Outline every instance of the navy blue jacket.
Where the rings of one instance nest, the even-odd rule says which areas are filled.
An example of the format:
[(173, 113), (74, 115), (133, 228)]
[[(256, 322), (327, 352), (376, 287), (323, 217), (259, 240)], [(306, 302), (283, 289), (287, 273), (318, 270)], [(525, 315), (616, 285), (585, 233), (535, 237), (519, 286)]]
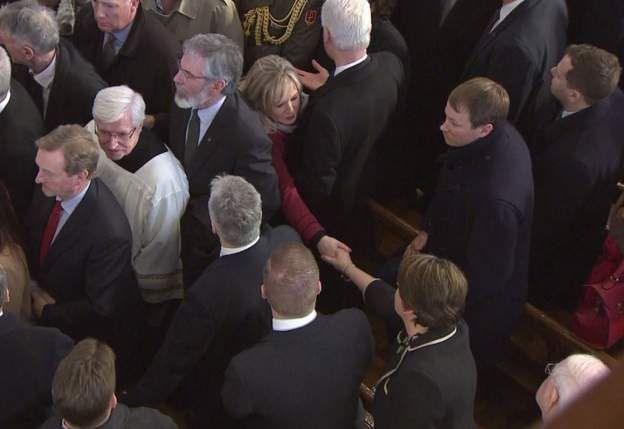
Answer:
[(469, 284), (465, 316), (471, 331), (471, 347), (477, 363), (488, 363), (496, 358), (496, 352), (510, 333), (514, 323), (521, 314), (527, 287), (529, 246), (533, 205), (533, 185), (530, 155), (523, 138), (507, 121), (497, 124), (489, 135), (466, 146), (451, 149), (444, 155), (438, 186), (425, 216), (425, 229), (429, 235), (426, 251), (454, 262), (466, 273)]

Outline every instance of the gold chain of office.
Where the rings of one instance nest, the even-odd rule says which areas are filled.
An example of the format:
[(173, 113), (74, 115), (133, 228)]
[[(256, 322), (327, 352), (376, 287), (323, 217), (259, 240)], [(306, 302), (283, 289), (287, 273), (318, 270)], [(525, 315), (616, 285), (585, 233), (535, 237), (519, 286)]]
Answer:
[[(279, 45), (283, 44), (292, 34), (294, 27), (299, 20), (308, 0), (294, 0), (289, 12), (283, 18), (277, 19), (270, 13), (269, 6), (259, 6), (248, 11), (244, 16), (243, 27), (246, 37), (252, 36), (252, 30), (256, 45), (260, 45), (264, 43)], [(269, 27), (284, 28), (284, 33), (279, 37), (275, 37), (270, 34)]]

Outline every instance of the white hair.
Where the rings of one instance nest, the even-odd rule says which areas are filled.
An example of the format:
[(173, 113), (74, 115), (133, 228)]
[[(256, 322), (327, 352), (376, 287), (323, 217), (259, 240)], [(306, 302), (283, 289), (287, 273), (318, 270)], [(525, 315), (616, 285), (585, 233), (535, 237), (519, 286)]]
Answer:
[(11, 63), (8, 55), (4, 48), (0, 46), (0, 101), (4, 99), (10, 88), (11, 76)]
[(92, 111), (93, 116), (96, 121), (104, 123), (110, 123), (118, 121), (126, 112), (130, 112), (130, 119), (134, 127), (140, 127), (143, 123), (145, 116), (145, 103), (141, 94), (124, 85), (122, 86), (116, 86), (103, 89), (98, 92), (95, 98)]
[(551, 372), (550, 377), (556, 389), (558, 396), (557, 407), (560, 410), (607, 375), (610, 371), (608, 367), (600, 360), (593, 356), (586, 354), (574, 354), (555, 365)]
[(371, 22), (371, 14), (370, 5), (367, 0), (326, 0), (322, 7), (321, 14), (321, 18), (322, 26), (326, 28), (331, 33), (332, 41), (335, 47), (343, 51), (357, 49), (367, 48), (370, 42)]
[(261, 196), (255, 188), (242, 177), (230, 175), (222, 175), (213, 179), (211, 183), (211, 193), (208, 205), (210, 218), (217, 230), (219, 236), (229, 244), (239, 247), (249, 244), (259, 236), (262, 216)]
[(59, 42), (59, 28), (53, 11), (50, 9), (39, 4), (33, 0), (24, 0), (7, 4), (0, 9), (0, 29), (9, 34), (10, 37), (17, 39), (30, 45), (36, 52), (40, 54), (49, 52), (55, 49)]

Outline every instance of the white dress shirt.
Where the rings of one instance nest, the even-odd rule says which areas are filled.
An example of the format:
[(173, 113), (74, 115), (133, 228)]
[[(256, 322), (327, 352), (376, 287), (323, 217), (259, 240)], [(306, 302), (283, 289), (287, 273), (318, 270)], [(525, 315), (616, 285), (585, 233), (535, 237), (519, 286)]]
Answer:
[(296, 329), (305, 326), (314, 321), (317, 316), (317, 312), (314, 310), (309, 314), (300, 318), (284, 319), (280, 319), (272, 318), (272, 324), (273, 330), (278, 331), (287, 331)]
[(43, 116), (45, 117), (47, 110), (48, 101), (55, 74), (56, 58), (56, 53), (54, 57), (46, 68), (40, 72), (36, 74), (31, 71), (33, 75), (34, 80), (42, 87), (43, 103)]
[(1, 102), (0, 100), (0, 113), (2, 113), (8, 104), (10, 100), (10, 89), (9, 89), (5, 97)]
[[(210, 106), (197, 110), (198, 115), (200, 122), (199, 138), (198, 142), (198, 146), (200, 145), (208, 129), (225, 101), (226, 97), (224, 95), (216, 102)], [(188, 122), (187, 124), (187, 134), (188, 132)], [(189, 124), (190, 122), (190, 116), (189, 118)]]
[(368, 56), (365, 54), (364, 56), (357, 60), (353, 62), (340, 66), (336, 67), (335, 71), (334, 72), (334, 77), (338, 75), (340, 73), (366, 60)]

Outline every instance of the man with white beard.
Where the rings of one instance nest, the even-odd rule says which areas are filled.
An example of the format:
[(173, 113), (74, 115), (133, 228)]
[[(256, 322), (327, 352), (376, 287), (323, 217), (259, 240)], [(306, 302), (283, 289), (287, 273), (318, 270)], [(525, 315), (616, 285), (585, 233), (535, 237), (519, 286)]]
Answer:
[(199, 34), (185, 41), (178, 71), (174, 78), (176, 90), (175, 103), (168, 118), (157, 120), (155, 127), (183, 165), (189, 182), (190, 201), (182, 220), (182, 245), (181, 254), (184, 270), (184, 283), (187, 287), (200, 275), (204, 267), (219, 256), (219, 242), (211, 231), (207, 205), (212, 179), (219, 174), (228, 174), (241, 176), (251, 183), (261, 195), (263, 220), (269, 220), (280, 205), (277, 177), (271, 162), (271, 144), (256, 112), (250, 108), (235, 89), (242, 72), (243, 58), (239, 47), (227, 37), (217, 34)]

